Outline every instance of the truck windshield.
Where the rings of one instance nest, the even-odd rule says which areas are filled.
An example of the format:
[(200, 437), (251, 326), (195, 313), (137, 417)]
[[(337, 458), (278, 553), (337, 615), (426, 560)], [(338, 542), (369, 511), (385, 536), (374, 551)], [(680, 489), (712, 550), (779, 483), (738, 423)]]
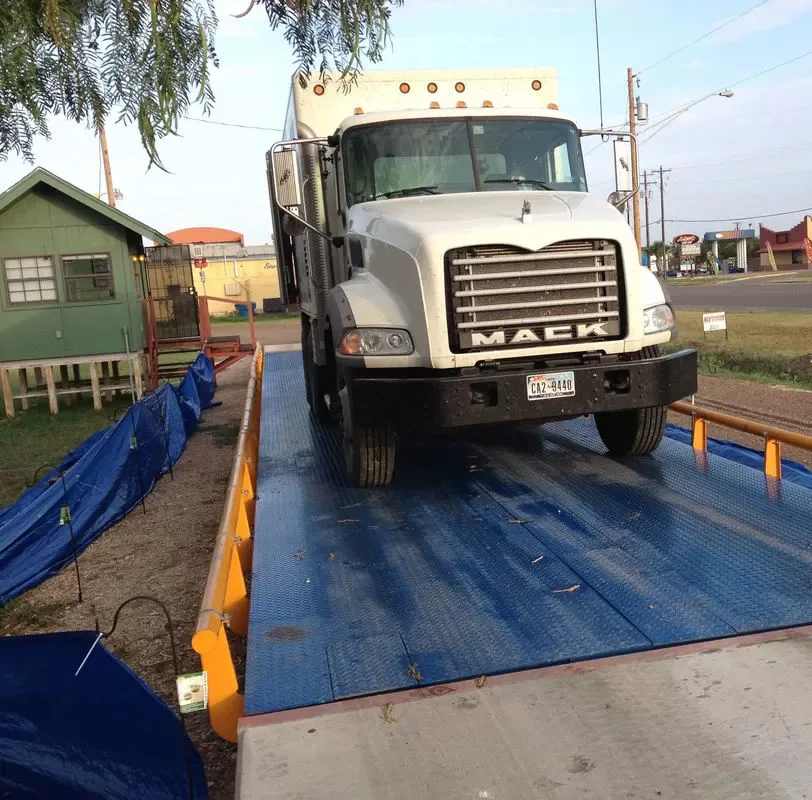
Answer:
[(528, 190), (533, 191), (587, 191), (578, 131), (572, 124), (564, 121), (532, 118), (482, 118), (476, 119), (389, 122), (348, 129), (343, 138), (343, 155), (349, 205), (368, 201), (420, 195), (482, 191)]

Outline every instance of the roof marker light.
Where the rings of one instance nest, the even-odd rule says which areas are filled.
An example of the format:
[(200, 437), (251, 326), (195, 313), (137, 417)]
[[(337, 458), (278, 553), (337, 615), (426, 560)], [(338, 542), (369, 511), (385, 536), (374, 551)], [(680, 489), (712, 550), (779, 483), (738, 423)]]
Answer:
[(428, 92), (433, 94), (437, 92), (438, 91), (438, 87), (436, 83), (432, 82), (431, 82), (427, 84), (427, 90)]
[(401, 83), (399, 88), (401, 93), (406, 94), (408, 94), (410, 90), (410, 86), (408, 83), (404, 82), (402, 83)]
[(454, 88), (457, 93), (461, 93), (465, 91), (465, 84), (462, 82), (457, 82)]
[(559, 110), (559, 108), (557, 104), (553, 103), (548, 103), (546, 108), (553, 110)]
[(537, 79), (532, 81), (531, 87), (534, 91), (538, 91), (542, 89), (542, 84), (540, 80)]
[(362, 108), (360, 107), (356, 107), (354, 110), (354, 114), (357, 115), (361, 115), (364, 113)]
[(316, 84), (313, 89), (314, 93), (318, 96), (320, 96), (324, 95), (325, 91), (325, 89), (324, 85), (320, 84)]
[(430, 104), (430, 108), (433, 109), (440, 109), (440, 103), (436, 101), (432, 101)]
[(494, 107), (492, 102), (488, 100), (484, 100), (486, 101), (483, 101), (482, 106), (484, 108), (492, 108)]
[(457, 101), (456, 106), (458, 108), (467, 108), (467, 106), (465, 102), (463, 101)]

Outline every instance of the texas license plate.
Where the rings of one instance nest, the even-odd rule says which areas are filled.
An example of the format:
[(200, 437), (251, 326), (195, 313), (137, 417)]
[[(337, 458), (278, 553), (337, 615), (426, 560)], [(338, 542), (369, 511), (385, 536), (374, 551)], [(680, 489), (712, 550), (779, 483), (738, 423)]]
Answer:
[(527, 394), (528, 400), (557, 399), (555, 398), (571, 397), (575, 395), (575, 384), (574, 373), (570, 371), (558, 373), (527, 375)]

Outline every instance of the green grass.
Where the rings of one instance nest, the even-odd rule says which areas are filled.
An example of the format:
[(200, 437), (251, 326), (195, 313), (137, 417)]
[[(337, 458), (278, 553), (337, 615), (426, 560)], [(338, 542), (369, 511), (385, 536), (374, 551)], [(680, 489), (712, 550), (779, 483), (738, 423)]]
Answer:
[(723, 332), (713, 332), (704, 337), (702, 323), (702, 312), (681, 310), (677, 314), (680, 331), (678, 339), (665, 349), (672, 351), (686, 346), (698, 349), (700, 372), (773, 383), (780, 383), (812, 389), (812, 365), (809, 357), (812, 353), (812, 314), (753, 312), (727, 313), (728, 337), (727, 341)]
[(95, 432), (112, 424), (110, 417), (119, 405), (128, 405), (128, 398), (117, 398), (111, 405), (105, 405), (102, 412), (96, 412), (88, 399), (83, 399), (72, 408), (61, 408), (58, 416), (51, 416), (46, 405), (39, 404), (27, 412), (21, 412), (14, 420), (0, 419), (0, 507), (11, 503), (26, 489), (38, 467), (44, 464), (58, 465), (66, 454)]
[[(298, 321), (300, 317), (298, 313), (275, 313), (273, 314), (264, 314), (255, 316), (254, 321), (256, 326), (269, 325)], [(247, 328), (248, 324), (248, 319), (239, 317), (236, 315), (212, 316), (210, 319), (212, 326), (225, 325), (244, 324)]]

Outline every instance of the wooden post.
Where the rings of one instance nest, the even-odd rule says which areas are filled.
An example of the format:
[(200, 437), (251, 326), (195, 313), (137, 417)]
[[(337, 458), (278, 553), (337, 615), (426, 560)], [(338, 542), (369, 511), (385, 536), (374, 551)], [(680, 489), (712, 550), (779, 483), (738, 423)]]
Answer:
[(3, 369), (0, 372), (0, 384), (3, 393), (5, 410), (6, 415), (9, 420), (13, 419), (15, 415), (11, 388), (7, 370)]
[[(105, 387), (110, 387), (110, 373), (109, 362), (104, 361), (101, 363), (102, 369), (102, 382)], [(105, 402), (110, 402), (112, 399), (112, 392), (108, 390), (104, 392), (103, 398)]]
[(96, 362), (90, 362), (89, 367), (94, 409), (97, 411), (102, 411), (102, 406), (101, 397), (99, 387), (99, 379)]
[(140, 400), (143, 394), (143, 384), (142, 369), (141, 356), (137, 356), (130, 361), (129, 368), (133, 370), (134, 374), (134, 381), (136, 397), (132, 401)]
[(18, 370), (19, 384), (20, 384), (21, 406), (23, 410), (29, 410), (29, 401), (27, 396), (28, 390), (28, 383), (27, 368), (22, 368)]
[(35, 390), (39, 390), (44, 386), (43, 373), (41, 367), (34, 367), (34, 376)]
[(45, 367), (45, 376), (47, 387), (50, 414), (54, 415), (58, 414), (58, 404), (55, 385), (53, 366), (49, 365)]
[(75, 383), (80, 383), (81, 379), (80, 366), (77, 364), (73, 364), (73, 378)]
[[(113, 383), (117, 386), (120, 382), (120, 372), (119, 361), (112, 362)], [(121, 396), (121, 390), (119, 389), (114, 389), (113, 396)]]
[[(60, 384), (61, 388), (66, 390), (70, 389), (70, 383), (68, 367), (67, 365), (60, 365)], [(63, 397), (64, 402), (67, 407), (71, 407), (73, 404), (73, 397), (69, 394), (65, 394)]]

